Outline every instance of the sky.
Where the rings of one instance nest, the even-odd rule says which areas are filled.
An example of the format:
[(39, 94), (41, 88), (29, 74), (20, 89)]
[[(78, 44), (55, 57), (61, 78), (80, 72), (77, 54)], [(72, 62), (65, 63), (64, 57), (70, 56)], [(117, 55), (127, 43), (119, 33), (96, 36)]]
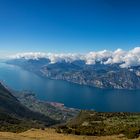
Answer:
[(92, 51), (98, 51), (106, 49), (109, 50), (115, 50), (119, 48), (127, 50), (140, 46), (140, 0), (0, 0), (0, 55), (8, 54), (18, 52), (46, 52), (63, 53), (68, 52), (77, 53), (86, 53)]

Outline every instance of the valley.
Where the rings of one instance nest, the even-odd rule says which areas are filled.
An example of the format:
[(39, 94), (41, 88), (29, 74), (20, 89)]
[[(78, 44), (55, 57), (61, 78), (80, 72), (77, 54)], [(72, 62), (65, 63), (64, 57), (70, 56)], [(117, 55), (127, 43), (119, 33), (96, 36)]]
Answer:
[(76, 84), (62, 80), (54, 80), (44, 77), (41, 76), (31, 71), (27, 70), (24, 69), (18, 66), (2, 63), (0, 63), (0, 79), (4, 81), (2, 82), (11, 89), (9, 90), (22, 91), (30, 91), (35, 94), (37, 98), (44, 101), (53, 102), (58, 102), (63, 104), (67, 107), (71, 108), (84, 109), (94, 110), (102, 112), (134, 112), (139, 112), (140, 110), (139, 106), (140, 90), (136, 90), (112, 89), (96, 88), (82, 85)]
[[(11, 90), (5, 86), (1, 84), (0, 85), (0, 131), (1, 138), (6, 139), (14, 140), (19, 139), (32, 139), (37, 139), (42, 140), (47, 138), (51, 140), (64, 139), (77, 140), (81, 140), (85, 139), (89, 140), (96, 139), (109, 139), (107, 138), (114, 139), (127, 139), (138, 138), (140, 134), (140, 113), (115, 112), (100, 112), (84, 110), (79, 110), (72, 108), (65, 107), (63, 104), (52, 102), (42, 101), (36, 98), (34, 94), (28, 91), (23, 91), (19, 93)], [(8, 132), (14, 132), (19, 134), (10, 133)]]
[(6, 63), (19, 66), (25, 69), (47, 78), (59, 80), (64, 80), (69, 82), (76, 83), (81, 85), (85, 85), (93, 87), (101, 88), (120, 89), (131, 89), (129, 90), (136, 89), (140, 89), (140, 74), (139, 76), (140, 71), (140, 67), (138, 66), (134, 66), (123, 68), (120, 67), (120, 63), (112, 64), (104, 64), (104, 61), (95, 62), (95, 64), (86, 64), (86, 62), (82, 60), (76, 60), (71, 62), (67, 62), (63, 60), (59, 62), (51, 63), (49, 59), (47, 58), (27, 59), (23, 57), (24, 58), (12, 59), (10, 60), (6, 62)]

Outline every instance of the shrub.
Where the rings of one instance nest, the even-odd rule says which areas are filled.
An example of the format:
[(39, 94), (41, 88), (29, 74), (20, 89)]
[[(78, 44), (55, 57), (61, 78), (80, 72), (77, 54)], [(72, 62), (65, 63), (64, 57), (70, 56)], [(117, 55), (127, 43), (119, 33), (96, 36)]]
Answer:
[(130, 128), (128, 128), (125, 133), (125, 136), (129, 139), (131, 139), (138, 138), (140, 133), (140, 128), (134, 127)]

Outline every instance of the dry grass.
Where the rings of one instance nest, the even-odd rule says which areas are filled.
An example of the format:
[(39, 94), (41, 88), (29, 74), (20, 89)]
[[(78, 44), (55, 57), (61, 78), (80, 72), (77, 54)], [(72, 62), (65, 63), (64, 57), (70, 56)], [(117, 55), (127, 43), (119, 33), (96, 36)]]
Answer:
[(80, 136), (72, 135), (60, 134), (56, 133), (54, 129), (39, 130), (35, 129), (30, 129), (32, 130), (29, 130), (25, 132), (16, 134), (17, 133), (4, 132), (0, 132), (0, 140), (126, 140), (126, 138), (125, 137), (121, 135), (117, 136), (104, 136), (100, 137), (90, 136)]

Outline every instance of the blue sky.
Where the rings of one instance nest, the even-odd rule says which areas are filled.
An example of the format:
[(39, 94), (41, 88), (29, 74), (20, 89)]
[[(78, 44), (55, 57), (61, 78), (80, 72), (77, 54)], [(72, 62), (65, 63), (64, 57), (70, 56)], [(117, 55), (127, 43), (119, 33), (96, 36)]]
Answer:
[(114, 50), (118, 48), (121, 48), (126, 50), (131, 49), (140, 45), (140, 0), (0, 0), (0, 50), (1, 54), (15, 52), (41, 51), (44, 52), (81, 52), (81, 53), (85, 52), (102, 50), (106, 49), (110, 50)]

